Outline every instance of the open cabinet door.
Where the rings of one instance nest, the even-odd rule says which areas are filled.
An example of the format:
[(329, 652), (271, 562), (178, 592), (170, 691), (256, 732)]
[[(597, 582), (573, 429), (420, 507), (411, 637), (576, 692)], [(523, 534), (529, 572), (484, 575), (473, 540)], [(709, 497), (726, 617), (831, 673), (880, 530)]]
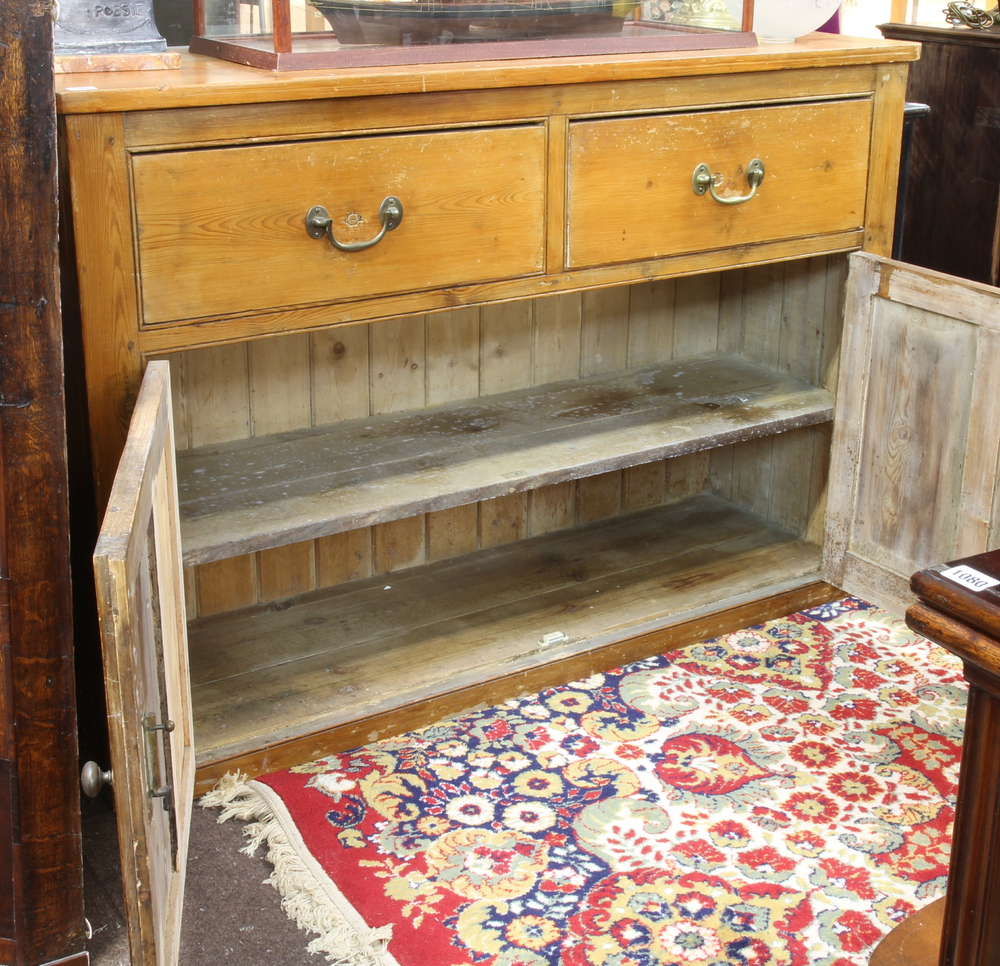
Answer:
[(832, 447), (823, 575), (832, 584), (901, 614), (915, 598), (908, 590), (909, 576), (919, 570), (998, 546), (998, 457), (1000, 453), (1000, 289), (864, 254), (851, 255), (845, 311), (845, 325)]
[(132, 966), (176, 966), (195, 769), (189, 684), (185, 614), (168, 363), (150, 363), (144, 377), (94, 555), (106, 682), (113, 778)]

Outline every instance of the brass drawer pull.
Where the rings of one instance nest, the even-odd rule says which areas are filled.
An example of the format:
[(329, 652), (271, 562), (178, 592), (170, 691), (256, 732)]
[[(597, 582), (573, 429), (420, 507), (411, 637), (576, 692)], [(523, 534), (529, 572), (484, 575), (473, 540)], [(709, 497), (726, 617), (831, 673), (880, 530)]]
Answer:
[(717, 194), (715, 190), (716, 177), (707, 164), (700, 164), (696, 167), (692, 179), (692, 185), (694, 192), (698, 195), (703, 195), (708, 191), (713, 199), (721, 204), (734, 205), (746, 202), (753, 198), (759, 185), (763, 181), (765, 170), (763, 162), (758, 159), (753, 159), (747, 167), (746, 176), (751, 189), (749, 194), (741, 196), (723, 197)]
[(306, 215), (306, 228), (310, 237), (318, 239), (326, 235), (334, 247), (341, 251), (354, 252), (365, 250), (375, 245), (383, 238), (387, 231), (393, 230), (401, 223), (403, 216), (403, 205), (397, 197), (387, 196), (380, 205), (379, 214), (382, 227), (376, 236), (370, 240), (352, 243), (344, 243), (337, 240), (333, 233), (333, 220), (323, 206), (313, 206)]
[(163, 809), (169, 812), (173, 810), (173, 789), (171, 784), (159, 785), (158, 776), (159, 772), (158, 763), (159, 756), (157, 747), (156, 732), (160, 731), (167, 735), (174, 731), (175, 726), (173, 721), (167, 720), (160, 724), (155, 724), (155, 715), (151, 713), (145, 713), (142, 719), (147, 779), (147, 793), (152, 798), (161, 798)]

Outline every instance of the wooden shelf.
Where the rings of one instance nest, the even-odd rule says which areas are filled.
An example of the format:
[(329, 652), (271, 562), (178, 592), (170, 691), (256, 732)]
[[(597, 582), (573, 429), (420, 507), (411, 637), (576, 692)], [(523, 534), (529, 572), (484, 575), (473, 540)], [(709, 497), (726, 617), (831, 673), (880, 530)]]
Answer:
[(198, 564), (477, 501), (828, 421), (832, 412), (832, 393), (738, 358), (715, 354), (673, 361), (668, 364), (501, 394), (410, 412), (374, 416), (328, 426), (185, 451), (178, 455), (184, 563)]
[[(193, 621), (189, 634), (198, 767), (338, 727), (580, 655), (594, 655), (592, 670), (602, 667), (600, 651), (622, 640), (808, 583), (818, 572), (820, 549), (713, 495), (703, 494), (680, 503), (655, 508), (409, 570), (343, 585), (284, 603)], [(541, 642), (552, 633), (565, 636), (548, 645)]]

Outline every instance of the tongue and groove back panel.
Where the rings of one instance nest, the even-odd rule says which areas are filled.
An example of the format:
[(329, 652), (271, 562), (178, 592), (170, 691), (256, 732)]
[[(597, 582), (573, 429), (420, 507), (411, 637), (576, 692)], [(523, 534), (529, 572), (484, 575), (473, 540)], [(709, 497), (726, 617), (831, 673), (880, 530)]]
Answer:
[[(834, 255), (792, 263), (441, 313), (172, 354), (176, 424), (182, 471), (187, 453), (209, 452), (220, 444), (461, 401), (716, 352), (739, 357), (816, 386), (832, 386), (841, 319), (844, 258)], [(617, 469), (576, 481), (567, 481), (206, 563), (188, 569), (188, 605), (192, 617), (273, 601), (345, 581), (388, 572), (682, 498), (711, 488), (783, 526), (817, 541), (816, 504), (824, 482), (824, 429), (793, 430), (779, 441), (768, 438)]]

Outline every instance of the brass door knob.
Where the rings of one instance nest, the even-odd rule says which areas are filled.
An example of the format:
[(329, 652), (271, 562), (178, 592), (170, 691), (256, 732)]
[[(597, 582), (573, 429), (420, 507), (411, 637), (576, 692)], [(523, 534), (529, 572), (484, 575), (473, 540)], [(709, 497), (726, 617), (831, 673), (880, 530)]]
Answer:
[(93, 761), (88, 761), (83, 767), (81, 774), (81, 785), (84, 792), (87, 796), (92, 798), (97, 796), (103, 786), (112, 784), (112, 770), (102, 771), (99, 765)]

